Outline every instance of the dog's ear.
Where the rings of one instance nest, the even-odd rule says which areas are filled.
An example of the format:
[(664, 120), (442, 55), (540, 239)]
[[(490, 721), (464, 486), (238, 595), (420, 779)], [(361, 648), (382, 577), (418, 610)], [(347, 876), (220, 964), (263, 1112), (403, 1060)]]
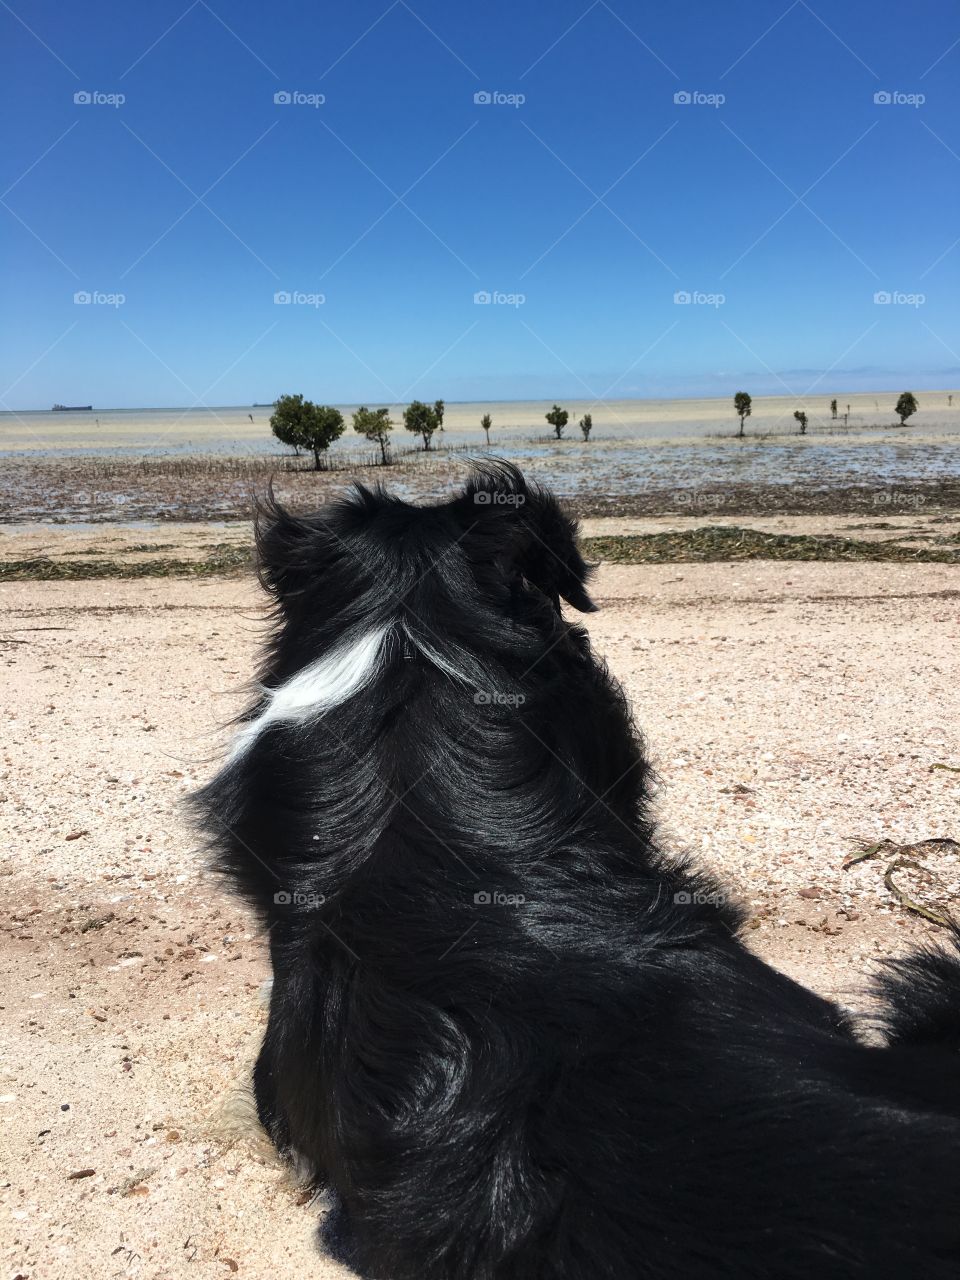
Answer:
[(508, 463), (496, 463), (479, 468), (468, 482), (461, 500), (461, 518), (470, 530), (470, 542), (508, 578), (521, 578), (547, 596), (558, 610), (560, 597), (582, 612), (591, 612), (597, 609), (584, 587), (593, 570), (584, 560), (578, 548), (576, 523), (566, 515), (555, 498), (537, 486), (528, 484), (520, 471)]
[(258, 575), (262, 585), (288, 613), (308, 589), (323, 583), (326, 590), (333, 584), (348, 587), (351, 594), (356, 594), (362, 583), (377, 576), (378, 565), (369, 563), (356, 537), (388, 500), (379, 487), (373, 490), (356, 483), (350, 493), (316, 513), (302, 516), (291, 513), (275, 499), (272, 490), (258, 503), (255, 524)]
[(317, 518), (294, 516), (275, 500), (272, 492), (258, 504), (255, 522), (255, 534), (258, 576), (262, 586), (283, 605), (298, 596), (317, 571), (318, 546), (321, 536)]

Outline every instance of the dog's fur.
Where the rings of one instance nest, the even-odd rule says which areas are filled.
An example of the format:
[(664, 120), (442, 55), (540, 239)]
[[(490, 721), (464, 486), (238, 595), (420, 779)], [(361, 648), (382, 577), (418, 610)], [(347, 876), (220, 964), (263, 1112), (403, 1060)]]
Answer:
[(361, 1275), (379, 1280), (576, 1280), (956, 1277), (960, 1272), (960, 964), (953, 953), (921, 955), (891, 966), (883, 982), (885, 1044), (862, 1044), (842, 1011), (759, 961), (739, 940), (740, 913), (702, 876), (657, 851), (648, 812), (648, 767), (623, 694), (578, 627), (561, 618), (560, 600), (591, 609), (574, 528), (553, 499), (506, 466), (481, 469), (456, 499), (422, 508), (365, 488), (313, 518), (296, 518), (271, 505), (259, 527), (260, 577), (277, 602), (277, 626), (261, 672), (261, 692), (244, 721), (232, 757), (197, 799), (220, 866), (268, 924), (274, 977), (268, 1028), (254, 1075), (259, 1116), (276, 1144), (336, 1197), (326, 1238)]

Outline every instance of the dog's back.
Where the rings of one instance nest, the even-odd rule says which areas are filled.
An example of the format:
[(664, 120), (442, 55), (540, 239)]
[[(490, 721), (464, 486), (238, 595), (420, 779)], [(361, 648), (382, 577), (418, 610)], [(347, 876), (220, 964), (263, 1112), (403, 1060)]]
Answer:
[(633, 1280), (637, 1277), (956, 1277), (960, 1268), (960, 1099), (957, 1094), (960, 966), (951, 956), (914, 960), (888, 978), (889, 1046), (862, 1046), (838, 1009), (762, 964), (737, 941), (739, 915), (712, 883), (657, 853), (647, 812), (647, 765), (620, 689), (591, 653), (584, 631), (563, 621), (559, 598), (591, 608), (573, 528), (553, 501), (506, 467), (481, 473), (456, 501), (422, 509), (366, 492), (311, 521), (272, 511), (260, 532), (261, 577), (277, 599), (278, 629), (262, 674), (263, 690), (240, 729), (233, 756), (199, 798), (218, 861), (269, 924), (274, 980), (269, 1025), (254, 1078), (260, 1116), (280, 1150), (299, 1156), (338, 1199), (327, 1239), (371, 1280)]

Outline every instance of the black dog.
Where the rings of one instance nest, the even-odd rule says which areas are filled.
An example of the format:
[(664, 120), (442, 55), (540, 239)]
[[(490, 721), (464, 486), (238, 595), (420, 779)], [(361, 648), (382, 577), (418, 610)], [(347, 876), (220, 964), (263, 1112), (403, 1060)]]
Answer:
[(272, 506), (259, 528), (260, 576), (277, 601), (277, 628), (262, 671), (261, 694), (242, 725), (231, 758), (197, 799), (219, 864), (269, 924), (274, 981), (267, 1032), (254, 1076), (259, 1116), (277, 1145), (336, 1196), (326, 1238), (362, 1275), (380, 1280), (636, 1280), (643, 1278), (957, 1277), (960, 1273), (960, 964), (954, 954), (927, 953), (890, 966), (883, 980), (885, 1044), (862, 1044), (840, 1010), (762, 963), (738, 941), (739, 914), (707, 879), (657, 852), (647, 808), (648, 768), (623, 695), (579, 628), (562, 620), (559, 600), (591, 610), (574, 528), (553, 499), (506, 466), (480, 470), (454, 501), (422, 508), (365, 488), (314, 518), (297, 519)]

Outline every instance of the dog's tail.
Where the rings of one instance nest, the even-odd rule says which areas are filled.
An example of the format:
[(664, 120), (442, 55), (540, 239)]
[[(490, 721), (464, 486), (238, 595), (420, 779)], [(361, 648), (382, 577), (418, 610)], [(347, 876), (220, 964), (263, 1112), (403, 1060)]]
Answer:
[(877, 981), (877, 991), (882, 1003), (880, 1021), (889, 1045), (919, 1045), (960, 1050), (960, 926), (955, 923), (951, 929), (952, 938), (948, 949), (926, 948), (905, 957), (886, 961)]

